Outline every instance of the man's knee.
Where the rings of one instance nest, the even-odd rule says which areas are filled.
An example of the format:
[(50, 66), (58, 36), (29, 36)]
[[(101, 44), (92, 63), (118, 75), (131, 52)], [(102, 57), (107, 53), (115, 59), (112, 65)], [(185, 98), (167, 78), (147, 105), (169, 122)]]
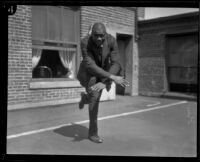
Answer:
[(88, 88), (92, 86), (97, 83), (97, 78), (95, 77), (91, 77), (88, 84)]
[(89, 94), (90, 101), (93, 103), (94, 102), (99, 102), (101, 94), (101, 92), (94, 91), (92, 90)]

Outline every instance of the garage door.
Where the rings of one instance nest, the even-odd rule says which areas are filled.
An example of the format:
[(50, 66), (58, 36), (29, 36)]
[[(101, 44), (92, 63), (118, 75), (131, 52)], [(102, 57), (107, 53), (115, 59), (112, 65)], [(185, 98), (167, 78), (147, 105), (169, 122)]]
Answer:
[(198, 35), (199, 34), (195, 33), (193, 34), (189, 34), (172, 36), (168, 36), (167, 39), (167, 67), (168, 77), (169, 89), (170, 91), (185, 92), (195, 92), (197, 87), (197, 70), (198, 50)]

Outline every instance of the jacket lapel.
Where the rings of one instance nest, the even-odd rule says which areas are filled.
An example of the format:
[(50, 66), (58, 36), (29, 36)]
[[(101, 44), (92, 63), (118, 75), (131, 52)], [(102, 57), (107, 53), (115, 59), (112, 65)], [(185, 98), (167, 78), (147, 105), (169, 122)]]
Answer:
[(109, 51), (107, 39), (106, 38), (103, 44), (102, 55), (102, 62), (101, 63), (102, 67), (104, 67), (104, 63), (106, 58)]

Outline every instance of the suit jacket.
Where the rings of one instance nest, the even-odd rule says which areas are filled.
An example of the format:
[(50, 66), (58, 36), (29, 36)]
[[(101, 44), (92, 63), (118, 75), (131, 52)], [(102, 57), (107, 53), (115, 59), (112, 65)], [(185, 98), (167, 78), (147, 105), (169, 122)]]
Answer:
[[(102, 49), (98, 49), (96, 45), (93, 41), (91, 36), (87, 36), (81, 40), (81, 48), (83, 59), (80, 65), (78, 73), (77, 78), (82, 86), (86, 87), (91, 78), (95, 76), (99, 80), (104, 83), (111, 84), (111, 79), (110, 81), (109, 77), (112, 73), (114, 75), (118, 74), (121, 69), (119, 58), (120, 60), (117, 43), (114, 37), (109, 34), (106, 34)], [(100, 54), (102, 56), (100, 61), (98, 54), (99, 55)]]

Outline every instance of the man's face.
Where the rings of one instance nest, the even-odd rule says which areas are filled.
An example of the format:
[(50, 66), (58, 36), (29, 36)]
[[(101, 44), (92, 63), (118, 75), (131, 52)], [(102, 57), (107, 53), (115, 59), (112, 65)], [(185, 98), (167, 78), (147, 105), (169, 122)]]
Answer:
[(100, 25), (98, 25), (94, 27), (92, 31), (92, 37), (94, 42), (97, 46), (101, 46), (103, 44), (104, 40), (105, 32), (105, 28)]

